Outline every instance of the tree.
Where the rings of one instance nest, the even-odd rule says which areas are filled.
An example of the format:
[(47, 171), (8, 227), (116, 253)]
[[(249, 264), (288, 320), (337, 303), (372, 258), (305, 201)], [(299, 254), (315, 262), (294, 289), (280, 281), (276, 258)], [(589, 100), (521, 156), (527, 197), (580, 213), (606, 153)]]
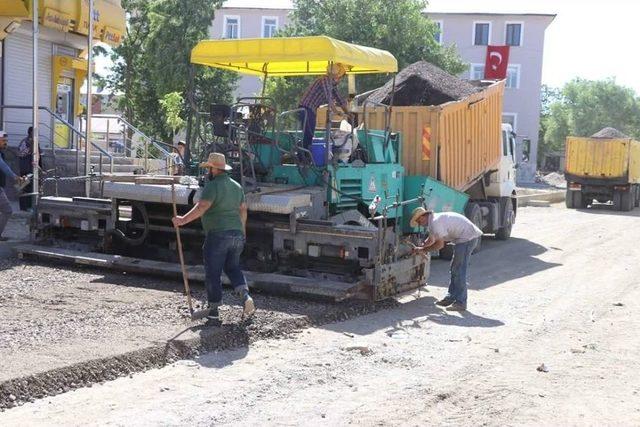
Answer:
[[(419, 0), (294, 0), (294, 9), (290, 17), (290, 24), (276, 35), (281, 36), (296, 36), (325, 35), (349, 42), (388, 50), (397, 58), (400, 69), (416, 61), (425, 60), (434, 64), (453, 74), (458, 74), (465, 70), (466, 66), (460, 59), (454, 46), (444, 47), (435, 40), (437, 28), (433, 22), (423, 15), (428, 2)], [(309, 84), (310, 79), (293, 78), (289, 79), (272, 79), (267, 85), (267, 93), (277, 101), (281, 108), (294, 108), (305, 87)], [(363, 92), (380, 86), (390, 78), (384, 75), (358, 76), (358, 92)]]
[(188, 102), (182, 103), (179, 117), (185, 119), (192, 108), (198, 110), (208, 109), (209, 102), (230, 102), (237, 78), (234, 73), (194, 65), (190, 63), (190, 52), (197, 42), (206, 38), (215, 12), (222, 4), (222, 0), (123, 0), (122, 4), (128, 15), (127, 34), (122, 44), (113, 50), (114, 66), (107, 85), (114, 91), (122, 94), (120, 105), (125, 114), (125, 118), (153, 137), (167, 139), (172, 131), (165, 121), (165, 113), (160, 102), (167, 94), (176, 92)]
[(597, 81), (576, 78), (565, 85), (561, 90), (542, 87), (541, 134), (539, 148), (541, 160), (546, 153), (563, 150), (566, 137), (570, 135), (575, 136), (590, 136), (605, 127), (613, 127), (630, 136), (636, 138), (640, 137), (640, 100), (632, 89), (616, 84), (615, 79), (611, 78)]
[(185, 120), (180, 116), (184, 102), (184, 99), (179, 92), (172, 92), (167, 94), (159, 101), (165, 116), (165, 123), (172, 133), (172, 137), (175, 137), (176, 133), (184, 126)]

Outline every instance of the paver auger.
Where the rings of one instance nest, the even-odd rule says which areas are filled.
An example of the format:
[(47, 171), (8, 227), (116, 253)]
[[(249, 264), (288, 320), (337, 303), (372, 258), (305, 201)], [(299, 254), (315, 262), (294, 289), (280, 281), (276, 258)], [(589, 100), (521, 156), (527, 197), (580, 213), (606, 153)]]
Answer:
[[(467, 201), (465, 196), (428, 177), (407, 177), (400, 162), (401, 136), (387, 129), (371, 130), (364, 124), (355, 129), (342, 123), (341, 129), (332, 129), (329, 118), (322, 131), (316, 131), (312, 150), (304, 150), (300, 110), (280, 112), (269, 98), (241, 98), (234, 106), (212, 105), (209, 120), (210, 138), (189, 138), (189, 149), (193, 159), (205, 158), (212, 151), (223, 152), (234, 168), (231, 174), (244, 186), (249, 210), (246, 247), (243, 259), (249, 285), (277, 293), (316, 295), (341, 300), (353, 297), (378, 300), (425, 285), (429, 271), (429, 257), (411, 254), (410, 246), (401, 243), (416, 231), (409, 228), (408, 218), (412, 208), (425, 203), (436, 208)], [(93, 242), (92, 256), (100, 260), (97, 264), (137, 271), (167, 270), (175, 273), (175, 234), (171, 226), (172, 202), (171, 186), (150, 176), (103, 179), (100, 199), (42, 197), (37, 225), (40, 238), (78, 239)], [(350, 74), (396, 73), (396, 59), (386, 51), (350, 44), (326, 37), (259, 39), (202, 41), (193, 49), (191, 59), (193, 63), (260, 76), (302, 76), (323, 75), (332, 63), (342, 63)], [(198, 199), (201, 187), (194, 177), (176, 177), (175, 190), (179, 212), (186, 212)], [(194, 265), (201, 264), (202, 231), (197, 223), (183, 229), (186, 262)], [(189, 274), (191, 278), (203, 277), (193, 265)]]

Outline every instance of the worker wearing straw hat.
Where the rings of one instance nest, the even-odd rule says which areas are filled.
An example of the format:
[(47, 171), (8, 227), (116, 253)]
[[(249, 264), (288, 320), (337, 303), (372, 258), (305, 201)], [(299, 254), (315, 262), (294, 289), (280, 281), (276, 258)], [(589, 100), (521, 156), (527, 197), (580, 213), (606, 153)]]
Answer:
[(242, 187), (226, 173), (232, 169), (226, 162), (225, 156), (220, 153), (211, 153), (206, 161), (200, 166), (209, 170), (209, 178), (196, 205), (186, 215), (173, 217), (174, 226), (182, 226), (200, 218), (206, 236), (203, 251), (207, 297), (210, 311), (209, 320), (219, 321), (218, 307), (222, 304), (222, 290), (221, 275), (223, 270), (230, 280), (236, 294), (242, 298), (244, 316), (250, 316), (255, 310), (254, 302), (249, 294), (249, 290), (243, 273), (240, 268), (240, 256), (244, 248), (246, 232), (247, 208)]
[(467, 274), (470, 263), (471, 254), (482, 235), (482, 231), (463, 215), (453, 212), (437, 213), (419, 206), (412, 213), (410, 227), (425, 227), (428, 232), (428, 238), (424, 241), (422, 246), (415, 246), (414, 250), (418, 252), (426, 252), (437, 251), (443, 248), (446, 242), (452, 242), (455, 247), (450, 269), (451, 277), (447, 295), (442, 299), (436, 302), (437, 305), (445, 307), (449, 311), (465, 311), (467, 306)]

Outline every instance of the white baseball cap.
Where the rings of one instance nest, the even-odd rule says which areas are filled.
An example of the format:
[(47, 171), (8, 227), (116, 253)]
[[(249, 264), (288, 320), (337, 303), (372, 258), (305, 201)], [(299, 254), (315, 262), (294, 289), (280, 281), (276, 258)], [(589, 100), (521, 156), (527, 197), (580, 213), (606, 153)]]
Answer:
[(0, 131), (0, 138), (5, 137), (7, 137), (7, 133), (5, 131), (1, 130)]

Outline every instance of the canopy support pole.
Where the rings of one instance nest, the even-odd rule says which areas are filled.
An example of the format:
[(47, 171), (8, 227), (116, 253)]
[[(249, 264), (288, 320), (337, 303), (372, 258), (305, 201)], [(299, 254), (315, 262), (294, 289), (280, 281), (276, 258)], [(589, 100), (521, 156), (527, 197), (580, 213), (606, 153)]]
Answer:
[(92, 77), (93, 51), (94, 9), (94, 0), (89, 0), (89, 14), (88, 21), (89, 25), (88, 34), (87, 76), (86, 124), (85, 135), (85, 176), (87, 177), (85, 181), (85, 197), (90, 197), (91, 185), (91, 180), (89, 177), (91, 173), (91, 144), (92, 122)]
[(33, 204), (34, 216), (37, 215), (37, 211), (39, 187), (39, 161), (40, 157), (39, 146), (39, 111), (38, 88), (38, 53), (39, 25), (38, 8), (36, 3), (32, 8), (33, 10), (33, 34), (32, 32), (33, 43), (32, 94), (33, 99), (32, 102), (32, 139), (33, 143), (32, 150), (33, 190)]

